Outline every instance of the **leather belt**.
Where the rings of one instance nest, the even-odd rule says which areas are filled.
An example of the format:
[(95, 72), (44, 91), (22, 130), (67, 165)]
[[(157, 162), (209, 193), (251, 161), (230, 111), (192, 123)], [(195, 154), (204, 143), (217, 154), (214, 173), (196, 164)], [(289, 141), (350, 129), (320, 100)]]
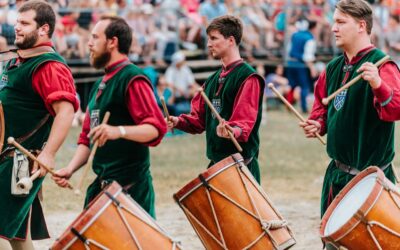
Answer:
[[(335, 163), (336, 167), (346, 173), (353, 175), (356, 175), (361, 171), (355, 168), (345, 164), (337, 160), (335, 160)], [(392, 164), (390, 163), (387, 164), (382, 166), (379, 166), (379, 168), (383, 171)]]

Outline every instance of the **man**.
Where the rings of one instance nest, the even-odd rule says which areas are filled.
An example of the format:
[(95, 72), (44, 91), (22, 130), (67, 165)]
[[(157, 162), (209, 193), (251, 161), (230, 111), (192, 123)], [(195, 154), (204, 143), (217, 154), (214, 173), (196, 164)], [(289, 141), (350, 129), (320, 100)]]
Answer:
[[(100, 193), (105, 184), (114, 180), (127, 189), (128, 193), (151, 215), (155, 218), (154, 201), (154, 193), (150, 171), (149, 146), (155, 146), (160, 142), (167, 129), (164, 119), (155, 99), (150, 81), (145, 77), (143, 71), (129, 61), (128, 56), (129, 50), (132, 40), (132, 32), (129, 26), (122, 18), (104, 16), (94, 27), (88, 44), (90, 51), (90, 63), (96, 68), (105, 68), (106, 75), (97, 81), (90, 96), (88, 107), (81, 134), (78, 141), (78, 147), (72, 159), (66, 168), (57, 171), (57, 176), (53, 178), (58, 185), (65, 187), (70, 176), (88, 161), (91, 146), (97, 139), (99, 147), (93, 161), (93, 170), (98, 176), (88, 188), (85, 202), (85, 206)], [(98, 125), (108, 110), (111, 114), (108, 124)]]
[(212, 56), (222, 61), (222, 68), (210, 76), (206, 81), (203, 87), (206, 94), (220, 115), (224, 119), (220, 124), (213, 114), (199, 93), (194, 96), (191, 106), (191, 113), (188, 115), (183, 114), (178, 117), (171, 116), (168, 125), (170, 128), (175, 127), (186, 132), (194, 134), (206, 131), (207, 149), (207, 156), (211, 161), (209, 166), (238, 151), (229, 139), (228, 130), (232, 131), (235, 137), (243, 149), (242, 154), (246, 162), (249, 169), (257, 181), (260, 182), (260, 173), (258, 164), (259, 142), (259, 137), (258, 132), (261, 120), (264, 83), (263, 78), (255, 73), (257, 72), (248, 64), (244, 62), (239, 53), (239, 46), (242, 36), (243, 27), (241, 22), (238, 18), (228, 15), (214, 19), (207, 28), (208, 42), (207, 46)]
[[(340, 0), (336, 6), (332, 30), (335, 36), (337, 46), (343, 49), (344, 53), (330, 62), (317, 81), (315, 91), (315, 100), (311, 115), (307, 121), (300, 123), (307, 137), (315, 137), (316, 132), (323, 136), (327, 132), (327, 151), (332, 160), (327, 169), (323, 185), (321, 201), (321, 215), (323, 215), (329, 205), (342, 188), (360, 171), (372, 165), (379, 166), (393, 183), (395, 179), (391, 163), (394, 157), (394, 121), (400, 119), (400, 73), (394, 62), (390, 61), (377, 68), (374, 63), (384, 57), (384, 53), (371, 44), (370, 37), (372, 26), (372, 10), (367, 2), (360, 0)], [(325, 107), (322, 103), (322, 99), (332, 93), (345, 83), (356, 77), (359, 73), (363, 78), (348, 89), (342, 92)]]
[[(55, 14), (50, 5), (42, 1), (29, 1), (19, 8), (15, 32), (16, 36), (15, 44), (21, 53), (30, 49), (32, 55), (27, 57), (12, 59), (6, 65), (4, 71), (0, 77), (0, 97), (4, 110), (5, 125), (4, 142), (11, 135), (26, 148), (30, 150), (42, 150), (38, 156), (39, 160), (52, 169), (55, 165), (55, 155), (64, 140), (71, 125), (74, 113), (78, 106), (72, 75), (63, 58), (52, 50), (51, 37), (53, 33), (55, 24)], [(23, 157), (14, 148), (8, 147), (0, 155), (0, 197), (1, 201), (0, 212), (0, 249), (33, 249), (31, 239), (41, 239), (49, 237), (38, 197), (38, 193), (46, 173), (44, 169), (40, 168), (40, 177), (33, 182), (33, 186), (28, 195), (22, 197), (13, 192), (12, 183), (19, 176), (13, 176), (15, 169), (20, 170), (19, 164), (24, 162)], [(37, 168), (36, 164), (31, 172), (36, 172)], [(14, 161), (18, 162), (13, 166)]]
[(314, 78), (318, 75), (314, 66), (316, 47), (316, 41), (312, 32), (315, 30), (317, 23), (313, 21), (309, 21), (305, 19), (302, 19), (296, 22), (297, 31), (292, 35), (291, 40), (289, 58), (287, 69), (287, 75), (290, 85), (293, 90), (298, 86), (301, 88), (301, 109), (303, 113), (308, 113), (307, 102), (307, 97), (312, 83), (311, 77)]

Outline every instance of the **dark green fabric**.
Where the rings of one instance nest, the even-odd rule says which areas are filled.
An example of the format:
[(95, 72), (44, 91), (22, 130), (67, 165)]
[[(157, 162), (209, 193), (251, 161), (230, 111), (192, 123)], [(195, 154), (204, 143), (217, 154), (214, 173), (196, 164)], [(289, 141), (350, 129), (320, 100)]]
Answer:
[[(335, 109), (335, 100), (331, 101), (328, 106), (327, 123), (327, 151), (329, 156), (334, 160), (338, 160), (361, 171), (370, 166), (382, 166), (386, 165), (392, 161), (394, 157), (394, 123), (380, 120), (377, 112), (373, 104), (373, 95), (372, 90), (368, 82), (360, 80), (348, 89), (342, 106), (338, 105)], [(324, 214), (328, 206), (340, 191), (354, 176), (346, 173), (336, 167), (333, 160), (329, 165), (325, 175), (321, 198), (321, 216)], [(326, 70), (327, 74), (327, 91), (329, 95), (341, 86), (345, 75), (342, 68), (345, 64), (344, 56), (340, 56), (329, 63)], [(358, 75), (357, 70), (362, 64), (368, 61), (374, 63), (385, 56), (380, 50), (374, 49), (362, 57), (362, 59), (354, 65), (349, 77), (346, 82)], [(396, 180), (390, 167), (385, 170), (386, 177), (393, 182)]]
[[(345, 186), (350, 180), (354, 178), (354, 176), (346, 173), (342, 171), (335, 166), (335, 162), (332, 160), (328, 166), (326, 171), (324, 180), (323, 185), (321, 197), (321, 217), (322, 217), (330, 204), (333, 200)], [(384, 171), (386, 177), (395, 184), (395, 178), (392, 167), (388, 166)]]
[[(28, 59), (22, 63), (17, 67), (9, 67), (14, 64), (15, 60), (10, 61), (6, 66), (4, 71), (0, 77), (1, 81), (0, 99), (3, 106), (5, 118), (5, 140), (10, 136), (18, 138), (27, 134), (35, 128), (39, 123), (48, 113), (44, 103), (39, 95), (33, 90), (31, 81), (33, 72), (42, 64), (49, 61), (57, 61), (65, 63), (61, 56), (55, 53), (49, 53)], [(41, 185), (43, 179), (35, 181), (28, 197), (17, 197), (11, 196), (11, 177), (13, 161), (11, 158), (7, 158), (0, 163), (0, 235), (9, 239), (18, 238), (26, 239), (26, 227), (27, 217), (29, 210), (32, 204), (32, 219), (31, 230), (33, 239), (40, 239), (49, 237), (43, 218), (41, 207), (39, 202), (34, 202)], [(50, 118), (36, 133), (22, 144), (26, 149), (41, 149), (43, 144), (47, 140), (54, 118)]]
[[(138, 185), (151, 194), (145, 197), (139, 193), (131, 196), (138, 198), (137, 202), (144, 208), (148, 208), (148, 212), (154, 214), (154, 197), (153, 188), (151, 182), (144, 182), (150, 174), (149, 170), (150, 164), (149, 148), (145, 145), (133, 141), (121, 139), (110, 140), (103, 146), (98, 149), (93, 161), (93, 170), (101, 180), (115, 180), (123, 186), (134, 183), (144, 183), (143, 187), (139, 184)], [(98, 110), (100, 115), (97, 121), (100, 122), (103, 118), (105, 114), (108, 110), (111, 114), (108, 124), (115, 126), (122, 125), (135, 125), (126, 105), (125, 98), (126, 90), (129, 83), (135, 78), (139, 77), (145, 79), (151, 87), (150, 82), (145, 77), (141, 69), (132, 64), (128, 64), (111, 78), (107, 82), (99, 97), (96, 97), (98, 93), (101, 80), (97, 81), (91, 94), (88, 106), (89, 112), (93, 117), (94, 111)], [(88, 196), (95, 196), (100, 191), (96, 188), (88, 190)], [(95, 125), (92, 118), (91, 127)]]
[[(133, 184), (126, 192), (146, 211), (155, 219), (156, 218), (155, 209), (155, 194), (154, 189), (152, 183), (152, 178), (150, 172), (143, 177), (139, 181), (135, 183), (130, 183)], [(102, 191), (101, 187), (101, 183), (99, 179), (100, 178), (96, 178), (94, 182), (88, 187), (85, 202), (85, 207)], [(107, 182), (112, 183), (112, 179)], [(120, 185), (124, 187), (126, 185)]]
[[(229, 120), (232, 114), (235, 98), (241, 86), (245, 80), (252, 75), (256, 75), (259, 79), (260, 89), (264, 90), (264, 81), (248, 63), (243, 63), (235, 67), (225, 78), (223, 86), (218, 95), (217, 92), (219, 85), (218, 79), (222, 69), (219, 70), (209, 77), (205, 83), (204, 91), (212, 103), (216, 99), (220, 100), (220, 108), (216, 107), (221, 117), (226, 120)], [(213, 115), (210, 109), (206, 106), (205, 122), (206, 126), (207, 156), (210, 160), (217, 162), (232, 154), (237, 153), (237, 150), (233, 143), (228, 139), (217, 136), (216, 129), (219, 123), (217, 119)], [(243, 149), (242, 156), (246, 159), (253, 158), (253, 162), (251, 165), (251, 171), (259, 182), (259, 171), (257, 157), (259, 150), (259, 127), (261, 122), (263, 91), (260, 94), (258, 112), (257, 118), (253, 128), (250, 134), (247, 142), (240, 142), (239, 144)]]

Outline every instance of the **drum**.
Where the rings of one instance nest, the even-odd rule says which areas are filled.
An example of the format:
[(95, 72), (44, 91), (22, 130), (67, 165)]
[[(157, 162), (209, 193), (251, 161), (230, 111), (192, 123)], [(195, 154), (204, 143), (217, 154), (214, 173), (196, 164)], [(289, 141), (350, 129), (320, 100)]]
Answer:
[(296, 243), (288, 224), (273, 206), (267, 196), (246, 167), (240, 154), (234, 154), (222, 160), (190, 182), (174, 195), (175, 200), (181, 207), (206, 249), (227, 249), (231, 250), (240, 249), (288, 249)]
[(180, 249), (179, 245), (169, 237), (166, 234), (156, 223), (153, 218), (149, 215), (130, 197), (123, 193), (123, 189), (118, 183), (114, 181), (103, 190), (55, 242), (51, 248), (52, 250), (71, 249), (75, 250), (86, 249), (116, 249), (120, 250), (145, 249)]
[(400, 249), (400, 193), (397, 187), (387, 179), (382, 171), (376, 167), (369, 167), (353, 178), (335, 198), (323, 216), (320, 231), (320, 235), (322, 239), (330, 248), (356, 250), (363, 249), (367, 249), (371, 250), (376, 249)]

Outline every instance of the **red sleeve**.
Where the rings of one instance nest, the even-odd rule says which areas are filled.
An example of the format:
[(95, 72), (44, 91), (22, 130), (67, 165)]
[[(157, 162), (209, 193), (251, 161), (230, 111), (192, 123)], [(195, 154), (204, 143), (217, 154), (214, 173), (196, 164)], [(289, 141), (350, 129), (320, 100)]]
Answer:
[(318, 121), (321, 125), (320, 135), (324, 135), (326, 132), (327, 109), (327, 108), (328, 107), (322, 104), (322, 99), (326, 97), (327, 97), (326, 75), (326, 71), (323, 71), (316, 82), (314, 90), (314, 97), (315, 97), (311, 113), (309, 117), (310, 120), (314, 120)]
[(50, 114), (54, 116), (55, 113), (52, 107), (52, 104), (57, 101), (67, 101), (71, 103), (74, 107), (75, 111), (79, 109), (79, 102), (76, 96), (76, 92), (72, 75), (71, 71), (69, 70), (67, 66), (60, 62), (54, 61), (50, 61), (44, 63), (37, 68), (33, 74), (32, 79), (32, 86), (35, 91), (40, 95), (44, 102), (46, 107)]
[(263, 84), (261, 84), (256, 76), (250, 76), (241, 86), (235, 98), (232, 114), (227, 124), (234, 128), (234, 134), (238, 141), (243, 142), (247, 142), (258, 116), (258, 112), (260, 97), (263, 93), (264, 88), (262, 88)]
[(381, 120), (390, 122), (400, 120), (400, 76), (398, 67), (393, 63), (385, 63), (381, 68), (380, 66), (379, 72), (381, 79), (381, 86), (378, 88), (373, 90), (374, 96), (374, 105), (376, 109)]
[(183, 114), (179, 116), (179, 121), (176, 127), (176, 128), (191, 134), (199, 134), (205, 131), (205, 103), (200, 93), (198, 93), (200, 92), (196, 93), (191, 102), (191, 113), (189, 114)]
[(85, 118), (82, 126), (82, 130), (79, 136), (77, 144), (83, 144), (87, 146), (88, 147), (90, 147), (90, 140), (88, 137), (88, 135), (90, 131), (90, 119), (88, 109), (85, 114)]
[(147, 143), (143, 143), (144, 145), (151, 146), (155, 146), (159, 144), (167, 131), (167, 125), (164, 119), (161, 111), (157, 104), (153, 91), (150, 85), (145, 80), (138, 78), (140, 79), (133, 79), (129, 84), (126, 91), (126, 101), (127, 107), (132, 118), (137, 125), (144, 124), (149, 124), (154, 126), (158, 130), (159, 134), (157, 138)]

